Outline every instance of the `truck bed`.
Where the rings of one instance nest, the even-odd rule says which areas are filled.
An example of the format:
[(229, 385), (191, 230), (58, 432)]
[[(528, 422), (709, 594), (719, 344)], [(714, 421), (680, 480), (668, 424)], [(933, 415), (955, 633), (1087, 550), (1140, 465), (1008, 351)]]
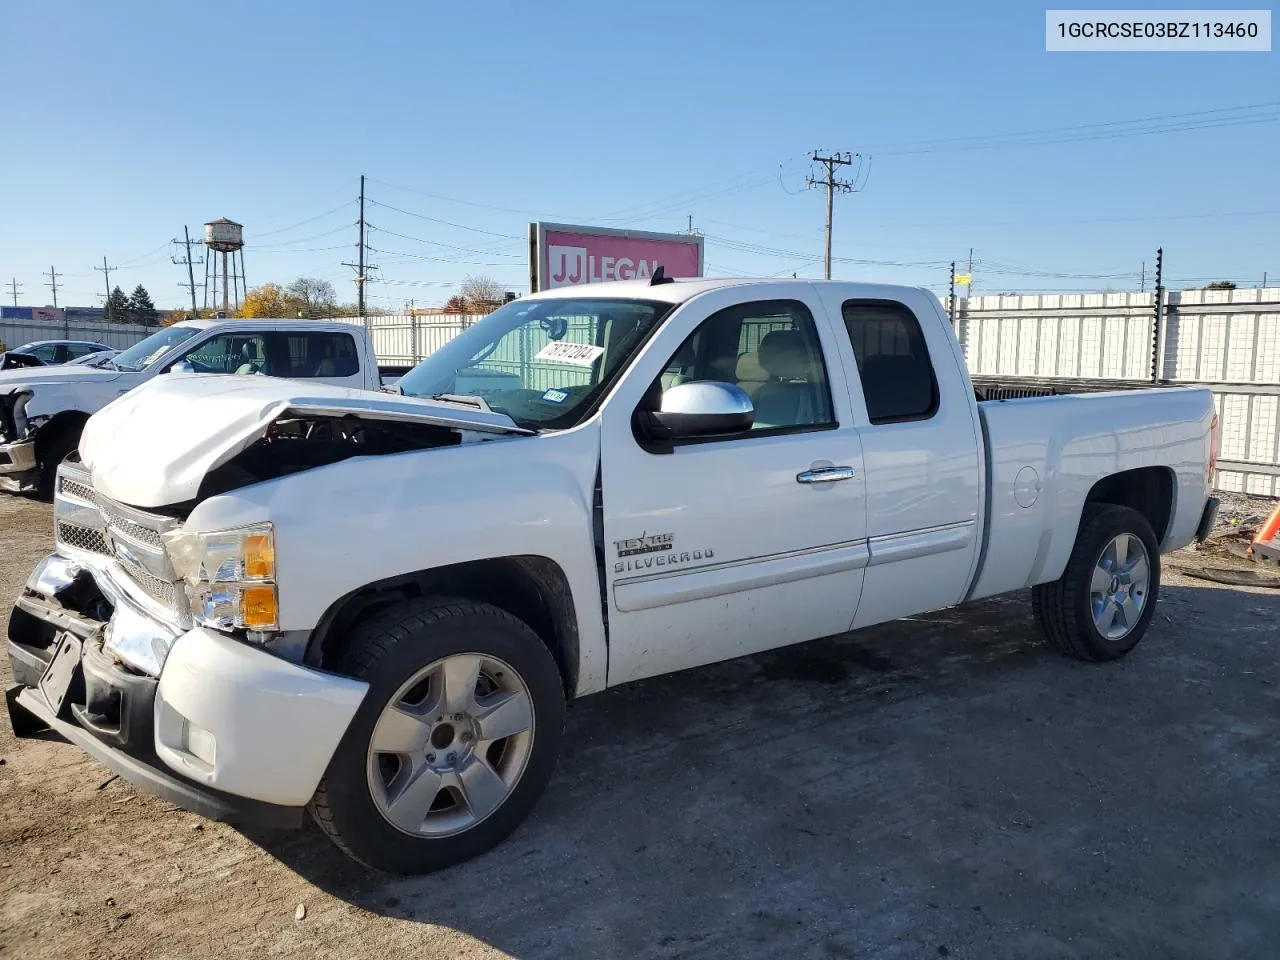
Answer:
[(1165, 388), (1185, 385), (1166, 381), (1156, 382), (1133, 380), (1090, 378), (1049, 378), (981, 375), (971, 377), (978, 402), (1087, 393)]

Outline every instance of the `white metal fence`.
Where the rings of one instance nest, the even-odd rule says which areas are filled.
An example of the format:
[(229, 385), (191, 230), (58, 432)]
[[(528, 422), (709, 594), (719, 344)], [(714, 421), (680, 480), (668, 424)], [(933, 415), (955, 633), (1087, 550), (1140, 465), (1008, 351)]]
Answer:
[(1170, 292), (1161, 307), (1159, 337), (1155, 337), (1155, 294), (1139, 292), (988, 296), (958, 301), (957, 328), (973, 375), (1150, 380), (1154, 362), (1163, 382), (1207, 385), (1214, 393), (1223, 432), (1217, 485), (1220, 489), (1280, 496), (1280, 288), (1220, 290)]
[(463, 330), (482, 319), (482, 315), (449, 314), (424, 316), (396, 315), (334, 318), (340, 321), (364, 326), (368, 329), (378, 361), (382, 364), (412, 366), (445, 344)]

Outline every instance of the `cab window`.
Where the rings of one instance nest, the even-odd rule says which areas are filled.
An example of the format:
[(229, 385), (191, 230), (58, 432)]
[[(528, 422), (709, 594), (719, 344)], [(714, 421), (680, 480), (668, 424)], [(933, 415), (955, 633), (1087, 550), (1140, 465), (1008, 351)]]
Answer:
[(813, 316), (802, 302), (791, 300), (773, 300), (739, 304), (717, 312), (701, 323), (669, 360), (659, 380), (663, 392), (680, 383), (709, 380), (735, 383), (751, 397), (754, 410), (753, 431), (785, 431), (834, 425), (835, 420), (826, 369)]

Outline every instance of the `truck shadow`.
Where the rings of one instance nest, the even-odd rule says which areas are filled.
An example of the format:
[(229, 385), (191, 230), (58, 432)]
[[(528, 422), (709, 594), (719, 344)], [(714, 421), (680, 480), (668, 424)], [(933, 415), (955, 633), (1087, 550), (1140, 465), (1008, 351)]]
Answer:
[[(571, 711), (557, 773), (534, 814), (509, 840), (478, 859), (426, 877), (390, 877), (362, 869), (333, 848), (314, 827), (294, 833), (245, 833), (310, 883), (375, 914), (456, 928), (515, 956), (754, 955), (883, 955), (905, 931), (947, 915), (958, 936), (1029, 894), (1024, 873), (1050, 860), (1067, 861), (1087, 879), (1100, 863), (1077, 851), (1080, 833), (1132, 829), (1097, 823), (1097, 796), (1140, 791), (1153, 798), (1185, 792), (1187, 771), (1198, 770), (1205, 790), (1227, 789), (1244, 772), (1210, 769), (1212, 746), (1245, 715), (1272, 742), (1280, 733), (1280, 596), (1206, 587), (1166, 586), (1150, 636), (1128, 659), (1112, 665), (1085, 665), (1068, 660), (1041, 644), (1023, 593), (621, 687), (580, 701)], [(1225, 662), (1233, 680), (1208, 702), (1197, 677), (1222, 677)], [(1142, 757), (1181, 750), (1164, 773)], [(1166, 932), (1146, 930), (1144, 944), (1152, 950)], [(1169, 826), (1199, 837), (1196, 823)], [(1106, 924), (1110, 910), (1087, 921)], [(1050, 885), (1065, 868), (1055, 861)]]

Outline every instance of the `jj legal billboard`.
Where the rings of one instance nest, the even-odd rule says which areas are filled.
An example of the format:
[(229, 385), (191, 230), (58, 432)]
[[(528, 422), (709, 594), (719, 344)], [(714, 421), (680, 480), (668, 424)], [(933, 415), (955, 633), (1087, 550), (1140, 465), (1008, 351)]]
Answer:
[(703, 239), (700, 235), (660, 233), (539, 222), (530, 224), (530, 285), (532, 291), (610, 280), (646, 279), (661, 265), (668, 277), (698, 277), (703, 275), (704, 259)]

